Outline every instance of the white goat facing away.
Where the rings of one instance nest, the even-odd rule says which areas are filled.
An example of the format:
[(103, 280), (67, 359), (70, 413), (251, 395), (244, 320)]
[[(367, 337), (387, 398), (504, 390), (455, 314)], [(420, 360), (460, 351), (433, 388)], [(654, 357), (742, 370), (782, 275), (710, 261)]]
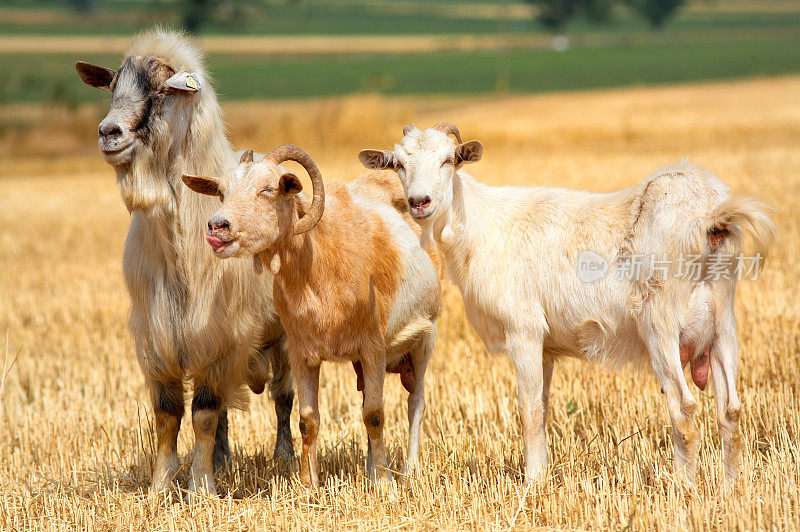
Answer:
[(273, 371), (271, 390), (278, 418), (275, 458), (293, 460), (290, 418), (293, 396), (288, 360), (281, 348), (284, 332), (273, 306), (271, 278), (254, 274), (249, 260), (219, 262), (201, 243), (206, 223), (217, 207), (215, 200), (186, 192), (179, 179), (183, 172), (221, 174), (236, 166), (239, 156), (230, 148), (217, 99), (201, 61), (202, 52), (179, 34), (158, 30), (138, 35), (125, 57), (122, 67), (117, 71), (81, 62), (75, 64), (82, 81), (94, 87), (111, 90), (111, 108), (99, 128), (99, 146), (107, 162), (115, 168), (122, 197), (132, 216), (122, 266), (132, 306), (130, 323), (138, 360), (151, 393), (158, 444), (151, 489), (167, 489), (178, 472), (177, 437), (184, 410), (184, 381), (193, 382), (192, 419), (195, 443), (189, 490), (214, 490), (213, 467), (222, 465), (229, 455), (227, 409), (242, 404), (247, 397), (238, 392), (246, 381), (256, 394), (263, 391), (271, 363)]
[[(403, 191), (395, 179), (372, 173), (347, 185), (333, 184), (326, 195), (319, 170), (309, 155), (295, 146), (278, 146), (259, 163), (253, 163), (252, 152), (244, 153), (239, 167), (222, 178), (183, 175), (184, 183), (196, 192), (223, 197), (223, 207), (209, 220), (207, 240), (219, 257), (253, 256), (256, 272), (267, 265), (274, 276), (275, 305), (286, 331), (290, 364), (297, 387), (303, 448), (300, 478), (305, 485), (318, 486), (316, 443), (320, 420), (318, 402), (319, 371), (322, 361), (353, 362), (360, 374), (363, 370), (363, 419), (369, 438), (368, 469), (371, 480), (390, 478), (382, 433), (384, 425), (383, 390), (386, 368), (399, 368), (410, 395), (408, 400), (409, 438), (405, 469), (410, 472), (418, 462), (420, 427), (424, 405), (424, 374), (435, 344), (437, 318), (440, 304), (438, 262), (434, 249), (429, 256), (420, 246), (412, 220), (396, 209), (406, 210)], [(303, 189), (296, 175), (278, 166), (288, 159), (301, 163), (311, 177), (314, 192), (312, 202), (297, 194)]]
[[(412, 215), (423, 227), (423, 241), (431, 237), (439, 246), (450, 276), (462, 293), (468, 319), (490, 351), (504, 351), (511, 357), (516, 371), (524, 444), (526, 482), (544, 472), (548, 462), (545, 435), (549, 387), (555, 358), (564, 355), (618, 364), (633, 362), (651, 366), (661, 384), (672, 423), (676, 470), (681, 478), (694, 484), (698, 443), (693, 421), (698, 407), (682, 371), (688, 361), (696, 384), (704, 389), (709, 371), (714, 381), (718, 425), (724, 449), (724, 472), (727, 485), (736, 482), (741, 444), (739, 418), (741, 406), (735, 386), (738, 353), (734, 307), (735, 276), (712, 276), (713, 264), (726, 255), (740, 252), (743, 231), (749, 232), (760, 250), (765, 252), (775, 229), (757, 200), (730, 196), (727, 187), (717, 178), (686, 164), (656, 173), (638, 185), (617, 192), (600, 194), (545, 187), (492, 187), (476, 181), (460, 168), (481, 158), (483, 147), (479, 140), (462, 143), (456, 126), (444, 122), (424, 132), (409, 124), (393, 151), (363, 150), (358, 157), (367, 168), (396, 170), (403, 184)], [(578, 276), (579, 256), (587, 252), (606, 259), (612, 270), (635, 264), (637, 257), (679, 258), (683, 254), (697, 254), (702, 273), (695, 280), (645, 265), (639, 276), (609, 274), (585, 283)]]

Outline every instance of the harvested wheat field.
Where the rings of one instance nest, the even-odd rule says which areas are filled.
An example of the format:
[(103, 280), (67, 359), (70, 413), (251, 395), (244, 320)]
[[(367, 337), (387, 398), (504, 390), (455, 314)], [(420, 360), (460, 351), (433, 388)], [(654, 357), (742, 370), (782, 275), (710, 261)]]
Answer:
[[(740, 283), (736, 303), (740, 342), (740, 390), (745, 447), (739, 486), (729, 494), (721, 491), (721, 459), (711, 392), (699, 393), (701, 447), (696, 490), (674, 482), (669, 417), (654, 376), (568, 360), (557, 362), (552, 388), (548, 435), (551, 466), (545, 481), (526, 490), (521, 481), (522, 452), (514, 373), (506, 357), (489, 355), (467, 323), (458, 291), (447, 286), (437, 349), (428, 372), (421, 473), (389, 489), (372, 490), (365, 475), (366, 439), (354, 374), (349, 366), (323, 365), (321, 388), (320, 489), (313, 493), (278, 475), (271, 461), (275, 432), (274, 408), (266, 396), (251, 396), (249, 410), (231, 414), (232, 467), (218, 474), (218, 495), (193, 504), (146, 495), (154, 447), (151, 408), (126, 326), (128, 303), (121, 272), (121, 253), (129, 218), (115, 187), (114, 176), (94, 148), (96, 124), (107, 103), (71, 111), (32, 107), (3, 109), (1, 116), (19, 126), (2, 130), (0, 150), (0, 332), (4, 359), (0, 448), (0, 530), (54, 528), (127, 529), (297, 529), (320, 528), (403, 529), (435, 528), (800, 529), (800, 308), (797, 297), (800, 262), (800, 77), (556, 95), (448, 100), (385, 99), (374, 97), (280, 103), (240, 102), (225, 107), (235, 145), (264, 149), (279, 143), (295, 142), (313, 154), (327, 179), (350, 178), (362, 171), (355, 154), (362, 147), (389, 147), (408, 120), (427, 127), (442, 119), (456, 123), (465, 137), (484, 141), (485, 159), (467, 169), (484, 182), (561, 186), (606, 191), (636, 183), (660, 166), (687, 157), (720, 175), (736, 193), (759, 196), (773, 206), (779, 236), (758, 280)], [(386, 395), (386, 439), (393, 468), (401, 468), (407, 434), (405, 393), (397, 377), (389, 377)], [(192, 435), (185, 421), (178, 444), (183, 462), (190, 454)], [(296, 408), (292, 418), (296, 450), (299, 446)]]

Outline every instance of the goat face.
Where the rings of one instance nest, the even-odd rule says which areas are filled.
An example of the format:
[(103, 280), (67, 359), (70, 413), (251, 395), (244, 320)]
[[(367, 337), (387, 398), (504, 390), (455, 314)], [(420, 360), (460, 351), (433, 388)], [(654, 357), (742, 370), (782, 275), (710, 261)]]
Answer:
[[(243, 162), (232, 172), (221, 179), (186, 175), (182, 176), (184, 183), (195, 192), (210, 195), (218, 195), (222, 202), (222, 208), (209, 219), (206, 239), (218, 258), (254, 255), (270, 248), (282, 234), (292, 235), (292, 202), (294, 196), (303, 189), (300, 181), (294, 173), (285, 171), (272, 161), (265, 160), (259, 163)], [(248, 156), (246, 151), (243, 160)]]
[(439, 214), (448, 210), (452, 201), (452, 178), (463, 164), (480, 160), (483, 148), (479, 141), (471, 141), (457, 145), (448, 134), (437, 128), (430, 128), (422, 131), (410, 124), (403, 130), (404, 136), (392, 151), (370, 150), (362, 150), (358, 157), (367, 168), (378, 169), (392, 169), (396, 171), (403, 185), (411, 215), (422, 226), (433, 222)]
[(131, 164), (138, 151), (147, 148), (154, 152), (161, 152), (160, 146), (169, 149), (175, 139), (185, 139), (191, 111), (190, 104), (202, 87), (201, 76), (193, 73), (179, 72), (159, 58), (135, 56), (126, 59), (118, 71), (78, 61), (75, 65), (78, 74), (85, 83), (93, 87), (110, 90), (112, 94), (110, 110), (99, 125), (98, 136), (98, 145), (107, 162), (114, 167), (123, 167)]

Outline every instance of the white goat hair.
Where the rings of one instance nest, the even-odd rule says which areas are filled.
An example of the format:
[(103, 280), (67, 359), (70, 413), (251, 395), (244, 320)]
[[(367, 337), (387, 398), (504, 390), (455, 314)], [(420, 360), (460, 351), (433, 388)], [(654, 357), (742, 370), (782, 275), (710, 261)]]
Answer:
[(167, 488), (178, 471), (177, 436), (184, 410), (184, 380), (193, 382), (192, 423), (196, 438), (189, 490), (214, 490), (214, 466), (221, 466), (230, 453), (227, 436), (227, 408), (243, 405), (248, 397), (240, 392), (245, 380), (257, 394), (263, 389), (272, 362), (273, 374), (272, 392), (278, 417), (275, 457), (291, 458), (293, 454), (289, 419), (293, 398), (287, 356), (281, 348), (284, 332), (273, 306), (271, 275), (255, 276), (250, 260), (219, 261), (204, 247), (203, 236), (208, 218), (218, 208), (218, 199), (186, 192), (179, 178), (183, 172), (222, 174), (235, 167), (239, 159), (226, 138), (221, 110), (202, 62), (202, 52), (178, 33), (158, 30), (137, 35), (119, 71), (79, 62), (75, 66), (85, 83), (112, 91), (111, 109), (100, 126), (99, 144), (107, 161), (115, 168), (122, 197), (132, 216), (124, 253), (123, 268), (132, 307), (130, 326), (135, 342), (136, 354), (151, 393), (158, 442), (152, 489)]
[[(480, 160), (483, 148), (479, 141), (461, 142), (457, 127), (444, 123), (423, 131), (409, 125), (393, 151), (363, 150), (359, 158), (368, 168), (393, 168), (403, 183), (411, 213), (423, 227), (423, 238), (432, 238), (438, 245), (452, 280), (460, 288), (468, 319), (489, 350), (507, 352), (515, 365), (523, 430), (526, 480), (531, 481), (545, 471), (548, 462), (545, 435), (549, 387), (555, 357), (572, 356), (618, 365), (631, 362), (652, 367), (662, 387), (672, 422), (676, 470), (681, 478), (693, 484), (699, 445), (693, 422), (698, 407), (683, 375), (683, 367), (691, 362), (694, 382), (704, 389), (710, 371), (714, 381), (718, 424), (723, 446), (726, 484), (736, 483), (742, 438), (738, 424), (741, 406), (735, 386), (738, 353), (733, 303), (736, 280), (729, 267), (719, 279), (712, 275), (713, 263), (726, 255), (740, 253), (743, 231), (751, 234), (760, 252), (764, 254), (775, 230), (761, 203), (749, 198), (731, 197), (726, 186), (717, 178), (686, 163), (659, 171), (638, 185), (617, 192), (600, 194), (546, 187), (493, 187), (480, 183), (459, 168), (465, 163)], [(695, 253), (703, 271), (695, 280), (643, 264), (639, 275), (614, 275), (614, 268), (635, 264), (639, 257), (677, 258)], [(586, 253), (606, 260), (612, 271), (590, 283), (579, 278), (579, 256)]]

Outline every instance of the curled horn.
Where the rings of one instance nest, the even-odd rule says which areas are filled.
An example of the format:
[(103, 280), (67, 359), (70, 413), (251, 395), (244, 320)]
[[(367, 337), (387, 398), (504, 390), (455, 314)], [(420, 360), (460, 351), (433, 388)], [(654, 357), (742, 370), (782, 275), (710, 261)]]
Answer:
[(301, 164), (310, 176), (313, 188), (313, 196), (312, 203), (305, 215), (299, 220), (295, 227), (294, 232), (296, 235), (304, 233), (312, 229), (318, 222), (322, 216), (324, 209), (325, 195), (322, 177), (316, 165), (310, 155), (295, 145), (282, 145), (276, 147), (265, 156), (265, 160), (269, 160), (278, 165), (285, 161), (290, 160), (295, 161)]
[(405, 136), (409, 134), (415, 127), (414, 124), (409, 123), (403, 127), (403, 135)]
[(447, 135), (452, 134), (455, 136), (459, 144), (463, 142), (462, 141), (459, 130), (454, 124), (447, 122), (441, 122), (436, 124), (433, 129), (437, 130)]
[(247, 163), (252, 163), (254, 159), (253, 158), (253, 151), (252, 149), (248, 149), (243, 152), (243, 153), (240, 159), (240, 164)]

